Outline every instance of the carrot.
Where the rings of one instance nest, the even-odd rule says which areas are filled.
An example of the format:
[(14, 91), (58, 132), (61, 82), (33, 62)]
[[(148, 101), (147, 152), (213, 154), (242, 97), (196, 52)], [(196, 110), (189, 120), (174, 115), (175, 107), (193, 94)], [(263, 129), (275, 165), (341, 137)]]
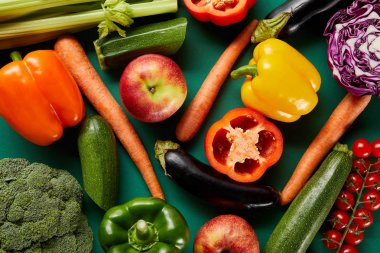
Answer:
[(282, 192), (280, 202), (283, 205), (287, 205), (295, 198), (315, 169), (331, 149), (366, 107), (371, 99), (370, 95), (359, 97), (354, 96), (349, 92), (341, 101), (334, 110), (325, 124), (304, 153), (296, 167), (290, 179), (287, 183)]
[(196, 95), (186, 110), (176, 127), (176, 135), (177, 139), (183, 142), (190, 141), (195, 135), (197, 133), (211, 108), (222, 85), (229, 74), (234, 64), (241, 53), (250, 41), (253, 32), (257, 25), (257, 20), (253, 20), (248, 24), (228, 46), (219, 58), (207, 76)]
[(105, 85), (87, 57), (80, 43), (72, 36), (68, 35), (58, 39), (55, 44), (55, 49), (73, 76), (81, 90), (101, 116), (107, 120), (118, 138), (139, 170), (151, 193), (155, 197), (164, 198), (163, 192), (154, 172), (153, 168), (148, 155), (138, 135), (120, 105), (119, 105)]

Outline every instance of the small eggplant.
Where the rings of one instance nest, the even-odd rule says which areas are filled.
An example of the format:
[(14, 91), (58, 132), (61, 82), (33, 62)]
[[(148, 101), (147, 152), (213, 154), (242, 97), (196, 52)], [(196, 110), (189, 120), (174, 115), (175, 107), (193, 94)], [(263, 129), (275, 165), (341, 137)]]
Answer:
[(239, 183), (216, 171), (208, 165), (196, 159), (185, 151), (176, 143), (169, 141), (157, 141), (155, 147), (155, 154), (166, 174), (170, 179), (192, 194), (205, 200), (217, 206), (227, 209), (243, 211), (274, 207), (278, 202), (280, 194), (278, 190), (270, 186), (262, 185), (254, 183)]
[(303, 27), (307, 27), (310, 30), (315, 30), (318, 32), (322, 33), (325, 28), (330, 17), (338, 10), (346, 7), (354, 1), (352, 0), (288, 0), (270, 12), (266, 17), (266, 19), (273, 18), (280, 15), (285, 12), (291, 13), (291, 17), (287, 23), (282, 29), (279, 36), (288, 36), (293, 34), (299, 30)]

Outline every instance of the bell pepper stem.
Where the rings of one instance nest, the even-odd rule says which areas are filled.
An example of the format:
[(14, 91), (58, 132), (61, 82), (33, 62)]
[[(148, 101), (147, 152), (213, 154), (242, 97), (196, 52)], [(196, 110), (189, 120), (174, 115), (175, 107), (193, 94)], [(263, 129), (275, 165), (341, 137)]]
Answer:
[(10, 53), (10, 57), (12, 61), (18, 61), (22, 60), (22, 57), (19, 51), (13, 51)]
[(251, 38), (251, 42), (254, 43), (259, 43), (267, 39), (272, 38), (277, 38), (277, 37), (292, 15), (292, 13), (290, 12), (283, 12), (282, 14), (270, 19), (264, 19), (259, 21), (257, 26)]
[(139, 251), (144, 251), (150, 249), (158, 240), (158, 232), (154, 225), (153, 224), (142, 219), (140, 219), (129, 229), (128, 234), (129, 242), (130, 246)]
[(230, 74), (233, 79), (237, 79), (244, 75), (244, 76), (248, 75), (252, 77), (253, 78), (258, 75), (257, 70), (257, 65), (246, 65), (239, 67), (239, 68), (232, 71), (231, 74)]
[(146, 221), (142, 220), (138, 220), (138, 222), (136, 224), (136, 236), (137, 236), (139, 240), (144, 240), (148, 238), (151, 232)]

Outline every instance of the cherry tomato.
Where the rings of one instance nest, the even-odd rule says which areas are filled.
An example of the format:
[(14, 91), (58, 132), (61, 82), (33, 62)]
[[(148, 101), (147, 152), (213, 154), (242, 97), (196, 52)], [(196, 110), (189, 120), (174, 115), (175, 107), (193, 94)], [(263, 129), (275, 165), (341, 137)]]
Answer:
[(339, 231), (332, 229), (326, 232), (323, 237), (323, 243), (327, 249), (337, 249), (339, 246), (339, 244), (342, 239), (342, 235)]
[(352, 193), (356, 193), (359, 192), (363, 184), (363, 180), (362, 176), (356, 173), (350, 173), (345, 183), (345, 185), (346, 189)]
[(359, 251), (353, 246), (348, 244), (344, 244), (339, 251), (339, 253), (359, 253)]
[(338, 209), (343, 211), (347, 211), (353, 208), (355, 202), (355, 198), (353, 194), (350, 192), (346, 190), (341, 190), (336, 201), (335, 200), (335, 205)]
[(348, 231), (344, 240), (348, 243), (352, 245), (356, 245), (360, 243), (361, 243), (364, 238), (364, 234), (363, 230), (356, 225), (353, 225), (349, 227)]
[(359, 158), (355, 157), (353, 161), (353, 167), (354, 171), (355, 171), (360, 174), (360, 175), (365, 176), (365, 175), (369, 169), (371, 164), (370, 160), (365, 158)]
[(380, 156), (380, 139), (375, 139), (372, 143), (372, 149), (373, 155), (375, 158), (379, 158)]
[(345, 212), (341, 210), (335, 210), (330, 214), (330, 218), (329, 221), (332, 227), (337, 230), (342, 230), (346, 228), (350, 219), (350, 216)]
[(360, 139), (355, 140), (352, 146), (352, 149), (354, 156), (362, 158), (368, 158), (371, 154), (372, 150), (372, 146), (370, 142), (367, 140), (363, 138), (358, 138)]
[(370, 226), (373, 222), (373, 216), (372, 212), (364, 208), (359, 208), (355, 211), (354, 215), (354, 219), (353, 220), (355, 224), (359, 226), (359, 228), (366, 228)]
[(377, 210), (380, 208), (380, 195), (378, 192), (374, 191), (369, 191), (365, 193), (362, 198), (362, 202), (365, 209), (372, 211)]
[(380, 174), (376, 173), (370, 173), (367, 177), (365, 182), (365, 186), (366, 186), (368, 190), (373, 191), (379, 191), (380, 189)]

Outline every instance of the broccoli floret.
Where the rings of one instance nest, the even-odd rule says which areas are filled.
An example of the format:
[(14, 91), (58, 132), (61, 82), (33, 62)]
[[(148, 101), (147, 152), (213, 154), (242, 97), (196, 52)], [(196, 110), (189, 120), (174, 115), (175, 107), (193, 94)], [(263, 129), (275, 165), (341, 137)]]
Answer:
[(39, 252), (44, 253), (52, 252), (57, 253), (63, 252), (84, 253), (91, 251), (93, 237), (92, 232), (88, 225), (86, 216), (82, 212), (82, 202), (83, 194), (82, 189), (78, 181), (70, 174), (64, 170), (55, 169), (40, 163), (34, 163), (30, 164), (27, 160), (7, 158), (0, 160), (0, 252), (24, 252), (35, 253)]

